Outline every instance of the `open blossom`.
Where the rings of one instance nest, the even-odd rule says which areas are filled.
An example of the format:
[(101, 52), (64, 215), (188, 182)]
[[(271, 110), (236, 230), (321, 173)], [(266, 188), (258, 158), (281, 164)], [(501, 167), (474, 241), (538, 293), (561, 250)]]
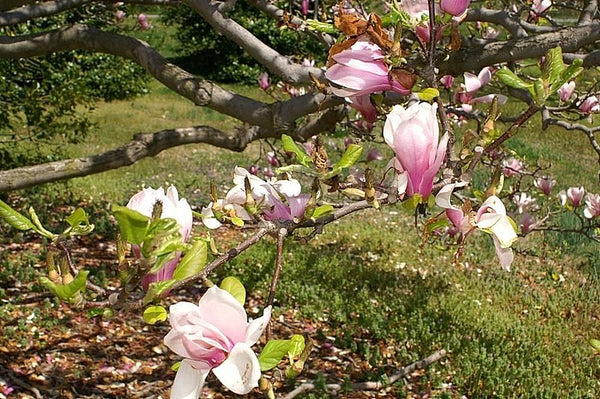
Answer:
[(560, 191), (558, 195), (561, 201), (562, 206), (569, 205), (575, 207), (579, 207), (582, 203), (584, 196), (585, 192), (584, 187), (570, 187), (569, 189)]
[(151, 27), (146, 15), (142, 13), (138, 15), (138, 22), (142, 30), (147, 30)]
[(385, 55), (379, 46), (362, 37), (354, 43), (351, 47), (336, 54), (332, 57), (336, 63), (327, 69), (326, 76), (329, 81), (342, 87), (331, 87), (331, 92), (340, 97), (345, 97), (352, 107), (358, 110), (368, 122), (375, 122), (377, 114), (375, 108), (370, 101), (370, 94), (382, 91), (393, 91), (405, 95), (410, 93), (410, 89), (405, 87), (390, 75), (388, 66), (384, 61)]
[(164, 342), (173, 352), (185, 358), (180, 365), (171, 390), (171, 399), (197, 399), (200, 395), (203, 384), (210, 371), (231, 391), (241, 395), (249, 393), (258, 383), (261, 374), (259, 362), (251, 347), (258, 341), (270, 319), (272, 307), (265, 308), (262, 317), (249, 322), (244, 307), (228, 292), (214, 285), (202, 297), (197, 305), (189, 302), (180, 302), (170, 306), (169, 313), (169, 320), (172, 328), (164, 338)]
[(517, 206), (517, 211), (519, 214), (523, 214), (526, 210), (530, 209), (530, 208), (535, 201), (536, 200), (527, 194), (527, 193), (523, 192), (519, 194), (517, 194), (513, 197), (514, 201)]
[(470, 0), (441, 0), (440, 4), (440, 8), (445, 12), (454, 16), (460, 16), (465, 13), (470, 3)]
[(554, 185), (556, 181), (547, 176), (542, 176), (534, 181), (535, 186), (539, 188), (546, 196), (549, 196)]
[(495, 246), (496, 253), (501, 265), (505, 270), (509, 270), (514, 257), (511, 247), (512, 243), (517, 239), (514, 222), (506, 213), (506, 209), (500, 199), (495, 196), (490, 196), (481, 206), (476, 214), (472, 212), (466, 212), (461, 208), (452, 205), (451, 200), (452, 193), (455, 187), (463, 186), (466, 184), (461, 182), (444, 186), (438, 193), (435, 200), (437, 205), (445, 209), (448, 217), (456, 229), (466, 235), (475, 228), (477, 228), (491, 235)]
[(467, 72), (464, 73), (464, 84), (461, 84), (458, 89), (455, 96), (456, 101), (464, 104), (483, 103), (491, 103), (496, 96), (499, 103), (501, 105), (505, 103), (509, 98), (501, 94), (492, 94), (476, 97), (475, 96), (477, 92), (491, 81), (493, 71), (493, 67), (484, 67), (477, 75)]
[[(193, 220), (192, 211), (188, 203), (185, 199), (179, 199), (177, 189), (173, 186), (169, 186), (166, 195), (162, 187), (158, 189), (147, 188), (136, 194), (129, 200), (127, 207), (137, 211), (146, 216), (151, 218), (156, 201), (162, 203), (162, 212), (159, 218), (170, 218), (175, 219), (180, 227), (180, 231), (183, 242), (187, 242), (191, 232)], [(145, 290), (151, 282), (162, 281), (171, 279), (179, 261), (181, 255), (179, 252), (174, 259), (167, 262), (157, 273), (151, 274), (147, 274), (142, 280), (142, 284)]]
[(406, 195), (411, 196), (418, 194), (424, 199), (428, 198), (433, 187), (433, 182), (444, 158), (449, 135), (445, 134), (439, 141), (439, 127), (437, 119), (437, 104), (432, 105), (426, 102), (420, 102), (412, 105), (406, 109), (400, 105), (396, 105), (388, 115), (384, 127), (383, 132), (386, 143), (395, 151), (395, 167), (406, 185)]
[(270, 81), (269, 76), (267, 72), (264, 72), (260, 74), (257, 80), (258, 83), (260, 88), (263, 90), (265, 90), (269, 88), (270, 86)]
[(587, 113), (600, 112), (600, 104), (599, 100), (597, 96), (588, 96), (579, 106), (579, 110), (585, 113)]
[(509, 177), (514, 176), (519, 174), (523, 167), (523, 165), (520, 161), (515, 158), (510, 158), (510, 159), (503, 161), (503, 172), (505, 176)]
[(559, 95), (561, 101), (565, 102), (569, 100), (573, 93), (576, 86), (575, 82), (574, 81), (570, 81), (565, 83), (559, 88), (557, 92)]
[(587, 193), (584, 211), (584, 216), (589, 219), (591, 219), (600, 216), (600, 194), (595, 194)]
[(441, 77), (440, 81), (445, 88), (450, 89), (453, 85), (455, 79), (454, 76), (450, 75), (445, 75)]
[(531, 213), (527, 213), (527, 212), (522, 214), (520, 219), (519, 226), (523, 235), (525, 235), (532, 231), (536, 226), (537, 225), (537, 221), (535, 217)]
[(532, 8), (537, 14), (541, 14), (545, 12), (546, 10), (552, 6), (552, 1), (550, 0), (533, 0)]

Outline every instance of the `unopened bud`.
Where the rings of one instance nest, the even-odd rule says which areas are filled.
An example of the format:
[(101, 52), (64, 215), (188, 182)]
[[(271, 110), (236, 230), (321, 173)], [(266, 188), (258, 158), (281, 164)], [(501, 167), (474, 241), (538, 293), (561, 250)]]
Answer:
[(151, 220), (157, 220), (161, 218), (163, 208), (163, 204), (162, 201), (158, 200), (153, 205)]
[(317, 136), (314, 143), (314, 149), (312, 153), (312, 157), (317, 171), (323, 171), (328, 169), (328, 155), (325, 148), (322, 143), (320, 136)]
[(71, 273), (67, 273), (62, 276), (62, 284), (66, 285), (73, 281), (74, 279)]

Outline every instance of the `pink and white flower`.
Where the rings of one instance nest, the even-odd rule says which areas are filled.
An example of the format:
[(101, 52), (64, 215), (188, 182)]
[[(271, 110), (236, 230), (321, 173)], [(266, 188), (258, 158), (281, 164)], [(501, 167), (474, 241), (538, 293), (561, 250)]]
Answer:
[(595, 194), (587, 193), (584, 211), (584, 216), (589, 219), (591, 219), (600, 216), (600, 194)]
[(470, 0), (441, 0), (440, 4), (440, 8), (445, 12), (456, 17), (461, 16), (466, 13), (468, 7), (470, 3)]
[(576, 86), (575, 82), (574, 81), (570, 81), (565, 83), (559, 88), (557, 92), (559, 95), (560, 100), (563, 102), (568, 102), (571, 97), (573, 93)]
[(600, 104), (599, 100), (597, 96), (589, 96), (579, 105), (579, 109), (581, 112), (588, 113), (600, 112)]
[(523, 169), (523, 165), (521, 161), (520, 161), (515, 158), (510, 158), (504, 161), (503, 162), (503, 174), (508, 177), (514, 176), (520, 174), (521, 170)]
[(420, 102), (412, 105), (406, 109), (400, 105), (396, 105), (388, 115), (384, 126), (383, 133), (385, 141), (393, 150), (395, 154), (395, 167), (406, 186), (406, 193), (409, 197), (418, 194), (425, 200), (431, 193), (435, 177), (444, 159), (448, 140), (447, 133), (439, 140), (439, 127), (437, 117), (437, 103), (432, 105), (426, 102)]
[[(148, 217), (152, 216), (154, 206), (159, 201), (162, 205), (162, 212), (159, 218), (170, 218), (175, 219), (180, 227), (180, 231), (183, 243), (188, 241), (191, 232), (193, 220), (192, 211), (188, 203), (185, 199), (179, 199), (177, 189), (173, 186), (169, 186), (166, 195), (162, 187), (158, 189), (147, 188), (136, 194), (129, 200), (127, 207), (136, 211)], [(179, 252), (175, 258), (169, 261), (156, 273), (146, 275), (142, 280), (142, 284), (145, 290), (146, 290), (151, 282), (163, 281), (171, 279), (179, 261), (181, 255)]]
[(534, 181), (534, 185), (538, 188), (547, 196), (549, 196), (553, 187), (556, 182), (556, 181), (547, 176), (542, 176)]
[(263, 90), (267, 90), (270, 86), (271, 83), (270, 82), (269, 76), (267, 72), (264, 72), (260, 74), (257, 80), (259, 87)]
[(151, 26), (147, 18), (146, 14), (141, 13), (141, 14), (138, 15), (138, 22), (142, 30), (147, 30), (151, 28)]
[(535, 13), (540, 14), (544, 13), (544, 12), (552, 6), (552, 1), (550, 0), (533, 0), (532, 8)]
[(496, 96), (500, 105), (504, 104), (509, 98), (501, 94), (492, 94), (476, 97), (475, 96), (478, 90), (479, 90), (490, 82), (494, 71), (492, 67), (485, 67), (477, 75), (467, 72), (463, 73), (464, 79), (464, 84), (461, 84), (455, 96), (456, 101), (464, 104), (485, 103), (491, 103)]
[(522, 214), (527, 210), (531, 208), (532, 206), (536, 201), (536, 200), (524, 192), (519, 193), (521, 194), (516, 194), (513, 198), (514, 202), (517, 207), (517, 213)]
[(585, 193), (584, 187), (570, 187), (569, 189), (560, 191), (558, 195), (561, 202), (562, 206), (566, 206), (568, 205), (576, 208), (580, 206), (582, 203)]
[(169, 319), (172, 328), (164, 338), (164, 342), (173, 352), (185, 358), (180, 365), (171, 390), (171, 399), (198, 399), (206, 377), (212, 371), (221, 382), (234, 393), (241, 395), (249, 393), (258, 383), (261, 373), (259, 362), (251, 348), (261, 336), (271, 317), (271, 306), (265, 308), (262, 317), (249, 322), (244, 307), (228, 292), (213, 285), (202, 297), (197, 305), (189, 302), (180, 302), (170, 306)]
[(380, 47), (363, 37), (354, 43), (351, 47), (336, 54), (332, 58), (337, 62), (326, 70), (326, 76), (329, 81), (341, 87), (331, 87), (331, 92), (340, 97), (345, 97), (352, 107), (358, 110), (368, 122), (376, 121), (377, 111), (370, 101), (370, 94), (383, 91), (393, 91), (405, 95), (410, 93), (410, 89), (403, 86), (390, 75), (389, 66), (384, 62), (385, 56)]

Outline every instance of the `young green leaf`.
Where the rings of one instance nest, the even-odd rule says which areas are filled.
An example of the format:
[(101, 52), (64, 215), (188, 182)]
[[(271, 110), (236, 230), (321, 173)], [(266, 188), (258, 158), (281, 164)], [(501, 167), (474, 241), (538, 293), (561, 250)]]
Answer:
[(270, 340), (265, 346), (258, 358), (259, 363), (262, 371), (267, 371), (277, 366), (288, 352), (290, 348), (291, 340)]
[(304, 351), (305, 347), (305, 340), (304, 336), (296, 334), (291, 337), (290, 344), (288, 351), (288, 356), (293, 359), (294, 358), (298, 356)]
[(316, 208), (313, 213), (311, 217), (316, 219), (316, 218), (327, 215), (333, 211), (333, 206), (328, 204), (324, 204), (326, 205), (321, 205)]
[(44, 227), (41, 223), (33, 207), (31, 207), (28, 209), (30, 216), (32, 222), (33, 222), (34, 226), (34, 230), (39, 234), (43, 236), (52, 240), (57, 236), (53, 233), (44, 228)]
[(313, 30), (330, 34), (335, 34), (339, 33), (339, 30), (332, 24), (327, 23), (318, 21), (311, 19), (307, 19), (306, 22), (309, 29)]
[(153, 324), (167, 320), (167, 312), (165, 308), (161, 306), (150, 306), (143, 311), (143, 317), (144, 321), (148, 324)]
[(17, 229), (25, 231), (35, 228), (33, 224), (29, 219), (13, 209), (7, 204), (0, 199), (0, 216), (6, 220), (8, 224)]
[(40, 277), (40, 283), (43, 285), (61, 299), (66, 300), (71, 299), (76, 293), (85, 289), (87, 278), (89, 271), (85, 270), (81, 270), (76, 276), (73, 281), (67, 284), (57, 284), (53, 282), (49, 279), (45, 277)]
[(557, 46), (547, 52), (544, 63), (542, 66), (542, 78), (546, 81), (548, 85), (552, 85), (558, 80), (559, 80), (563, 72), (566, 68), (563, 61), (562, 50), (560, 46)]
[(433, 88), (427, 88), (422, 91), (416, 93), (421, 101), (431, 101), (435, 98), (439, 96), (439, 92), (437, 89)]
[(359, 145), (355, 144), (350, 144), (344, 153), (341, 159), (334, 165), (334, 169), (337, 168), (348, 168), (356, 163), (359, 159), (363, 151), (363, 147)]
[(246, 292), (245, 288), (241, 282), (237, 278), (232, 276), (229, 276), (222, 280), (220, 288), (228, 292), (243, 306), (245, 302), (246, 296)]
[(594, 339), (590, 339), (589, 342), (592, 347), (597, 351), (600, 352), (600, 340)]
[(173, 279), (179, 281), (192, 276), (200, 272), (205, 265), (207, 260), (207, 245), (206, 241), (195, 241), (192, 246), (185, 254), (185, 256), (181, 259), (174, 272)]
[(290, 136), (283, 134), (281, 138), (282, 143), (284, 151), (290, 152), (295, 154), (299, 163), (304, 166), (308, 166), (312, 161), (311, 157), (303, 150), (298, 146)]
[(177, 282), (173, 279), (163, 281), (150, 283), (147, 290), (146, 294), (143, 299), (143, 304), (145, 305), (151, 302), (156, 298), (160, 297), (163, 293), (169, 290), (169, 289)]
[(528, 90), (532, 94), (534, 94), (533, 89), (533, 84), (524, 81), (516, 75), (516, 74), (506, 67), (503, 67), (494, 74), (502, 82), (508, 86), (515, 88)]
[(77, 208), (72, 214), (64, 220), (71, 226), (62, 234), (68, 234), (72, 236), (89, 234), (94, 229), (94, 225), (89, 223), (88, 217), (85, 212), (82, 208)]
[(118, 223), (122, 239), (131, 243), (139, 245), (144, 240), (148, 226), (149, 218), (146, 216), (136, 211), (120, 205), (113, 204), (111, 209)]

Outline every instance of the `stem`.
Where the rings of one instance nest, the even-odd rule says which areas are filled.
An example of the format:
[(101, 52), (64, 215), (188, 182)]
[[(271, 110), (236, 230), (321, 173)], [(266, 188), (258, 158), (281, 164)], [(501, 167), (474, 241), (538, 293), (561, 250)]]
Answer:
[[(266, 306), (272, 306), (275, 298), (275, 294), (276, 288), (282, 268), (282, 264), (283, 244), (285, 238), (288, 232), (286, 228), (281, 228), (278, 233), (277, 242), (277, 250), (276, 263), (268, 299)], [(268, 342), (271, 337), (271, 325), (270, 320), (267, 325), (266, 332), (266, 338)]]

